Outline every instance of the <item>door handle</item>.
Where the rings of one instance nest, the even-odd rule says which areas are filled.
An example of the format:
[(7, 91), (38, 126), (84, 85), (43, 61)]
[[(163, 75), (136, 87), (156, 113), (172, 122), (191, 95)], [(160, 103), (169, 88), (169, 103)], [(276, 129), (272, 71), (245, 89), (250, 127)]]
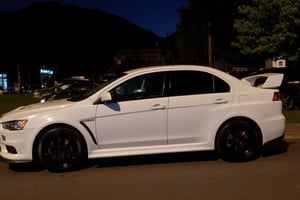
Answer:
[(228, 103), (228, 100), (222, 99), (223, 98), (220, 98), (216, 99), (217, 100), (213, 103), (216, 104), (224, 104)]
[(166, 106), (160, 105), (161, 104), (156, 104), (152, 106), (151, 109), (152, 110), (162, 110), (166, 109)]

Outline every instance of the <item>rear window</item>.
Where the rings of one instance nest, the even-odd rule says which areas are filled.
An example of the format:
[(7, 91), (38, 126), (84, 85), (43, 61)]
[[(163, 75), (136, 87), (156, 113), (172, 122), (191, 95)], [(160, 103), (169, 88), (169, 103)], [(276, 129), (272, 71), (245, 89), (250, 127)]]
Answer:
[(199, 94), (218, 93), (223, 92), (227, 92), (231, 91), (229, 86), (226, 82), (219, 78), (211, 74), (205, 72), (189, 71), (175, 71), (177, 72), (172, 72), (171, 85), (171, 96), (192, 95)]

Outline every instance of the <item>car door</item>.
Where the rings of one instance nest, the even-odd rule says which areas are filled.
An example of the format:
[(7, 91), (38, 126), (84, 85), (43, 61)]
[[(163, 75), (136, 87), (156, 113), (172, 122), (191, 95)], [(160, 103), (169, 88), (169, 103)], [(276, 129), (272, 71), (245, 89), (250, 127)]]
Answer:
[(167, 143), (166, 131), (167, 121), (167, 108), (168, 98), (164, 96), (165, 73), (161, 72), (162, 73), (154, 73), (138, 76), (130, 79), (120, 84), (109, 91), (111, 93), (113, 101), (109, 103), (101, 104), (98, 106), (96, 114), (96, 121), (97, 135), (101, 149), (102, 148), (133, 147), (138, 146), (159, 145)]
[(226, 82), (217, 77), (205, 72), (195, 71), (175, 71), (172, 73), (171, 92), (171, 96), (169, 100), (168, 123), (168, 144), (193, 143), (205, 143), (211, 140), (211, 134), (216, 128), (216, 126), (226, 113), (230, 107), (233, 95), (230, 92), (230, 87)]

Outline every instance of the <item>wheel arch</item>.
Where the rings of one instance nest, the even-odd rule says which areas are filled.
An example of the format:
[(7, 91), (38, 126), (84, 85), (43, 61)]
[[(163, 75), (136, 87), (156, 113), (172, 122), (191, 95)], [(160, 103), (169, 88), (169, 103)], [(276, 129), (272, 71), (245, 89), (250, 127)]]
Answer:
[(263, 139), (262, 132), (258, 124), (253, 120), (247, 117), (239, 116), (236, 117), (233, 117), (228, 119), (221, 124), (217, 130), (216, 133), (214, 140), (214, 147), (216, 147), (216, 144), (218, 136), (225, 125), (233, 121), (240, 120), (245, 121), (249, 123), (255, 127), (257, 129), (258, 133), (258, 138), (261, 146), (263, 143)]
[(38, 156), (37, 153), (38, 153), (37, 148), (38, 144), (37, 146), (39, 140), (43, 134), (44, 134), (48, 131), (52, 129), (59, 128), (68, 128), (76, 132), (77, 132), (80, 137), (81, 141), (83, 145), (84, 155), (85, 156), (87, 157), (88, 152), (87, 143), (84, 137), (80, 131), (74, 127), (70, 125), (62, 123), (58, 123), (56, 124), (52, 124), (45, 127), (41, 130), (39, 132), (36, 136), (33, 143), (32, 150), (32, 155), (33, 161), (36, 161)]

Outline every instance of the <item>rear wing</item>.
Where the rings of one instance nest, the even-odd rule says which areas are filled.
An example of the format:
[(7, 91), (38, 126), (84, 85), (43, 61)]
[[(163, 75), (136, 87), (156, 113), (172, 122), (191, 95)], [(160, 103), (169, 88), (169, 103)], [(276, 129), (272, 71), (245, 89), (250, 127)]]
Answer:
[(263, 73), (265, 74), (261, 74), (249, 76), (242, 79), (241, 80), (246, 83), (249, 84), (254, 87), (258, 87), (266, 89), (272, 89), (280, 87), (281, 84), (284, 76), (284, 74), (278, 73)]

